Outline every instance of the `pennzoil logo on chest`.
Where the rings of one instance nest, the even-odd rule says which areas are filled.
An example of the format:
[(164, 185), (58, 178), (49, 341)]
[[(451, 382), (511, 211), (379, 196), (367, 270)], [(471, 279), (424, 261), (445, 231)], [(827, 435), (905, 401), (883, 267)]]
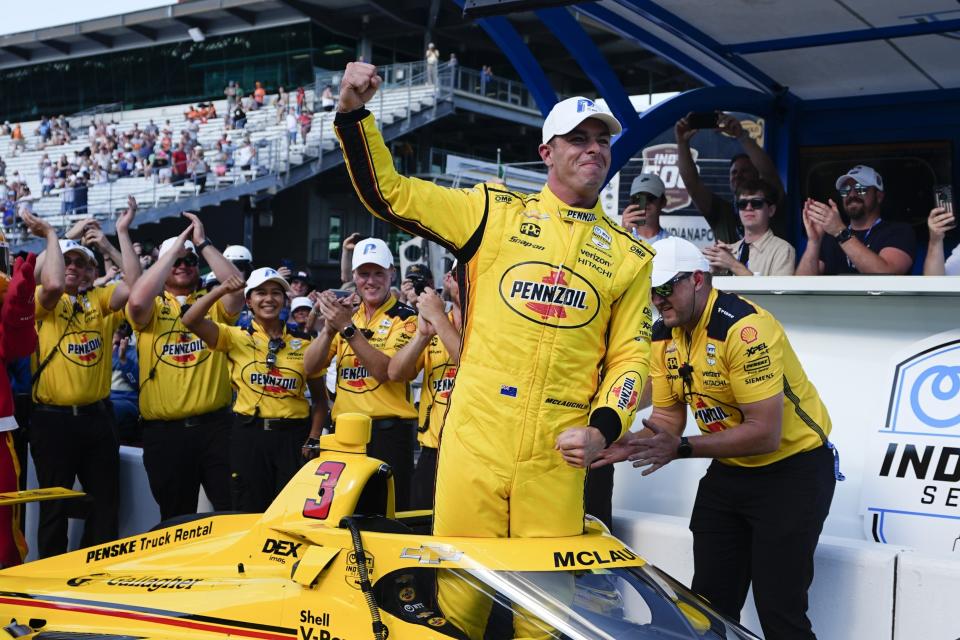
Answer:
[(508, 268), (501, 278), (499, 287), (501, 297), (511, 310), (527, 319), (537, 323), (560, 328), (575, 328), (584, 326), (595, 318), (600, 306), (599, 293), (588, 280), (566, 267), (540, 262), (524, 262)]

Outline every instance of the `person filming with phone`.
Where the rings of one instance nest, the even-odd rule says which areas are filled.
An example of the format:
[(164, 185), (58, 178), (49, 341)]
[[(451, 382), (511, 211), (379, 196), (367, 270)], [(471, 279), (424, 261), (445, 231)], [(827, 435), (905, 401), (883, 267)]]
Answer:
[(709, 189), (700, 176), (690, 148), (691, 139), (702, 129), (716, 129), (738, 141), (744, 151), (731, 158), (729, 166), (729, 183), (731, 193), (736, 194), (738, 188), (746, 181), (761, 178), (772, 184), (777, 189), (776, 210), (785, 211), (783, 204), (785, 190), (772, 159), (747, 132), (735, 116), (719, 112), (690, 113), (675, 124), (675, 133), (678, 153), (677, 164), (680, 175), (696, 207), (704, 217), (713, 231), (716, 240), (730, 245), (742, 237), (739, 217), (733, 200), (724, 199)]
[(667, 203), (666, 188), (659, 176), (651, 173), (643, 173), (632, 180), (630, 192), (630, 204), (622, 211), (622, 225), (632, 233), (634, 237), (650, 244), (670, 236), (670, 232), (660, 227), (660, 216)]
[(955, 246), (949, 257), (945, 259), (944, 243), (946, 234), (956, 228), (957, 223), (953, 207), (952, 188), (948, 186), (936, 188), (935, 195), (936, 206), (931, 210), (927, 221), (929, 233), (928, 247), (923, 270), (923, 275), (960, 275), (960, 245)]

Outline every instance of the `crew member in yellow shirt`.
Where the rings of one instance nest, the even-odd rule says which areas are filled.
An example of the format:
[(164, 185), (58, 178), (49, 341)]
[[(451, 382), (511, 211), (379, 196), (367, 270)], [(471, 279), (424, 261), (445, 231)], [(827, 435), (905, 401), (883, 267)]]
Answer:
[[(152, 493), (159, 507), (162, 520), (196, 511), (201, 483), (214, 509), (219, 511), (232, 509), (229, 455), (232, 414), (229, 409), (232, 393), (225, 354), (210, 349), (182, 323), (181, 317), (189, 305), (196, 303), (200, 284), (199, 257), (204, 257), (220, 283), (240, 274), (239, 270), (223, 256), (206, 236), (202, 222), (195, 214), (183, 212), (191, 224), (177, 237), (164, 240), (157, 262), (147, 270), (131, 292), (127, 310), (128, 319), (137, 333), (140, 389), (139, 405), (143, 424), (143, 460)], [(228, 324), (235, 322), (243, 306), (242, 290), (223, 296), (210, 310), (211, 320)]]
[(420, 451), (413, 477), (410, 509), (432, 509), (440, 438), (444, 415), (452, 392), (459, 361), (462, 320), (459, 302), (459, 291), (453, 269), (444, 275), (443, 290), (453, 303), (449, 313), (444, 313), (443, 299), (429, 286), (419, 295), (417, 300), (418, 318), (417, 332), (413, 339), (391, 359), (388, 370), (391, 381), (412, 381), (421, 370), (423, 377), (419, 407), (418, 436)]
[[(229, 279), (198, 300), (183, 316), (182, 322), (211, 348), (227, 355), (233, 385), (237, 392), (231, 447), (231, 464), (238, 487), (238, 509), (250, 512), (263, 512), (304, 463), (301, 452), (311, 429), (311, 406), (304, 392), (309, 387), (314, 403), (314, 420), (321, 428), (327, 411), (322, 370), (308, 378), (304, 373), (304, 356), (312, 347), (309, 335), (290, 330), (280, 318), (290, 286), (273, 268), (260, 268), (253, 271), (245, 283), (239, 276)], [(206, 318), (210, 309), (225, 296), (242, 290), (254, 318), (249, 328), (225, 325)]]
[[(766, 638), (815, 639), (807, 614), (807, 592), (813, 578), (815, 549), (840, 475), (836, 451), (828, 439), (832, 422), (817, 390), (807, 377), (780, 323), (767, 311), (747, 299), (712, 288), (709, 264), (696, 245), (674, 236), (653, 244), (652, 300), (662, 317), (654, 324), (650, 370), (654, 410), (638, 433), (629, 433), (602, 453), (599, 465), (630, 458), (646, 475), (679, 458), (713, 458), (699, 487), (690, 522), (694, 549), (693, 589), (729, 618), (738, 619), (751, 583), (761, 625)], [(688, 404), (700, 429), (698, 435), (683, 436)]]
[(417, 415), (408, 383), (391, 381), (388, 372), (390, 358), (415, 335), (417, 327), (416, 311), (396, 298), (389, 289), (395, 272), (392, 253), (381, 239), (369, 238), (356, 244), (352, 264), (357, 293), (339, 300), (329, 291), (322, 293), (317, 304), (326, 324), (317, 339), (323, 347), (310, 353), (305, 361), (306, 375), (310, 377), (325, 369), (336, 355), (337, 361), (337, 391), (332, 410), (333, 423), (341, 413), (362, 413), (373, 418), (373, 433), (367, 449), (369, 455), (389, 464), (393, 472), (397, 510), (408, 509), (413, 466), (413, 446)]
[[(109, 399), (112, 365), (111, 348), (113, 332), (122, 320), (122, 310), (141, 270), (129, 236), (129, 227), (137, 210), (134, 202), (117, 220), (116, 229), (122, 256), (123, 280), (88, 290), (96, 275), (96, 257), (90, 249), (73, 240), (58, 240), (47, 222), (23, 212), (24, 222), (31, 228), (45, 227), (48, 246), (39, 260), (40, 277), (36, 295), (36, 319), (39, 344), (32, 366), (32, 394), (34, 405), (29, 436), (39, 487), (72, 487), (77, 478), (90, 498), (81, 543), (83, 547), (115, 539), (118, 534), (119, 444)], [(67, 551), (67, 524), (69, 504), (64, 501), (45, 501), (40, 504), (37, 540), (38, 554), (42, 559)]]

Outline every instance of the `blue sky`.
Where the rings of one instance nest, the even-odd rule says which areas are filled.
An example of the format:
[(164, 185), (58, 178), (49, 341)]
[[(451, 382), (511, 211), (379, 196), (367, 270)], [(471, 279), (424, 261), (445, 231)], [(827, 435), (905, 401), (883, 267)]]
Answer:
[(0, 24), (0, 35), (71, 23), (154, 7), (175, 4), (170, 0), (97, 0), (93, 3), (74, 0), (42, 0), (36, 3), (22, 2), (4, 3), (3, 14)]

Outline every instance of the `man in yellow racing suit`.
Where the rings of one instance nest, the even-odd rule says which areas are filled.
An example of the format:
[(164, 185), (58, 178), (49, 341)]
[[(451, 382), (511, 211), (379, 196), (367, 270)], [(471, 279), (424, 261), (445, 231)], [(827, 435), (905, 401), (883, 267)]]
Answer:
[[(557, 104), (545, 121), (540, 155), (548, 168), (547, 186), (538, 194), (524, 195), (485, 183), (469, 189), (451, 189), (399, 175), (372, 116), (362, 105), (372, 98), (381, 81), (373, 65), (351, 62), (344, 73), (335, 125), (354, 186), (363, 204), (376, 216), (448, 248), (463, 266), (460, 294), (464, 319), (460, 367), (443, 424), (435, 501), (434, 530), (435, 535), (494, 537), (556, 537), (582, 533), (585, 466), (630, 427), (647, 374), (651, 325), (644, 311), (650, 303), (651, 249), (606, 217), (597, 199), (610, 165), (610, 138), (622, 130), (616, 119), (586, 98), (571, 98)], [(472, 638), (481, 637), (489, 608), (440, 579), (440, 603), (448, 617)]]

